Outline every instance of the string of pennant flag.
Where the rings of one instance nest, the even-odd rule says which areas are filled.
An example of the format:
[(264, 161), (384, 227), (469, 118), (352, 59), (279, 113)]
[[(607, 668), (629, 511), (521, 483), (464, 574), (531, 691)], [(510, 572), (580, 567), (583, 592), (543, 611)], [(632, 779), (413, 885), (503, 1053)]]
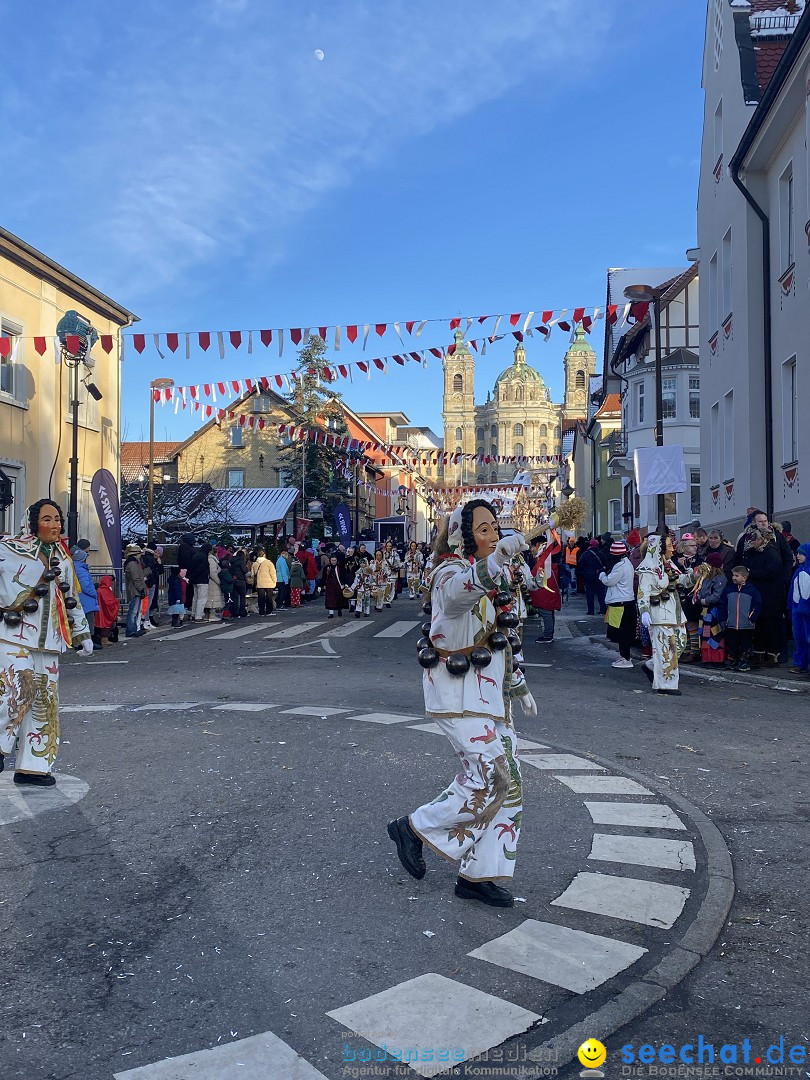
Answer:
[[(139, 354), (143, 353), (150, 337), (161, 358), (165, 358), (161, 348), (175, 354), (184, 343), (185, 358), (190, 358), (192, 344), (207, 352), (215, 342), (220, 358), (224, 359), (227, 346), (237, 351), (243, 347), (251, 354), (257, 342), (268, 349), (275, 341), (279, 356), (283, 355), (286, 339), (296, 346), (307, 345), (314, 331), (338, 353), (347, 341), (351, 346), (361, 340), (362, 350), (366, 349), (370, 337), (383, 337), (391, 330), (403, 341), (403, 332), (410, 337), (420, 338), (427, 325), (447, 324), (452, 332), (464, 325), (465, 337), (475, 321), (481, 325), (491, 322), (486, 338), (496, 338), (501, 331), (525, 335), (537, 331), (548, 339), (554, 326), (569, 334), (578, 324), (588, 333), (595, 321), (604, 318), (612, 325), (619, 317), (619, 306), (614, 304), (604, 308), (587, 306), (501, 314), (382, 322), (250, 330), (137, 333), (123, 335)], [(629, 314), (632, 304), (624, 304), (624, 319)]]
[[(221, 360), (225, 358), (227, 347), (237, 351), (243, 348), (251, 355), (257, 342), (267, 349), (275, 342), (280, 357), (288, 339), (294, 346), (307, 345), (314, 330), (335, 352), (339, 352), (346, 342), (353, 346), (360, 340), (364, 352), (370, 336), (382, 338), (392, 330), (404, 345), (403, 334), (419, 339), (427, 325), (447, 324), (452, 332), (463, 325), (465, 338), (474, 323), (482, 325), (490, 323), (485, 336), (467, 342), (476, 349), (510, 332), (519, 340), (538, 332), (548, 341), (554, 328), (571, 334), (579, 324), (589, 333), (595, 321), (605, 318), (610, 325), (620, 318), (626, 322), (632, 310), (637, 319), (642, 318), (649, 305), (627, 303), (621, 306), (613, 304), (605, 307), (580, 306), (505, 314), (397, 321), (251, 330), (124, 333), (120, 334), (123, 351), (130, 346), (139, 354), (143, 354), (150, 339), (160, 358), (165, 359), (164, 350), (175, 355), (183, 344), (186, 359), (190, 359), (193, 345), (206, 353), (215, 343)], [(8, 358), (21, 340), (32, 340), (36, 352), (44, 356), (50, 344), (58, 358), (62, 343), (73, 356), (79, 353), (83, 340), (79, 334), (67, 334), (63, 343), (56, 337), (17, 334), (0, 338), (0, 356)], [(115, 347), (115, 335), (103, 334), (98, 338), (102, 350), (109, 354)]]
[(413, 453), (413, 449), (404, 444), (387, 444), (370, 440), (359, 440), (322, 430), (293, 425), (279, 424), (263, 417), (203, 406), (215, 414), (218, 421), (233, 420), (238, 426), (261, 430), (270, 430), (293, 441), (307, 441), (317, 444), (324, 445), (356, 455), (374, 451), (391, 460), (391, 464), (412, 465), (454, 465), (464, 462), (488, 464), (529, 464), (552, 466), (563, 461), (562, 455), (537, 455), (527, 456), (481, 455), (466, 453), (450, 453), (439, 451)]
[[(295, 370), (282, 373), (190, 385), (178, 385), (153, 391), (154, 401), (163, 404), (175, 402), (175, 412), (181, 404), (185, 409), (188, 397), (195, 403), (203, 396), (217, 401), (217, 391), (221, 397), (250, 393), (255, 388), (270, 390), (274, 384), (279, 389), (291, 390), (299, 375)], [(370, 379), (374, 367), (387, 375), (391, 363), (403, 366), (411, 360), (426, 367), (429, 355), (441, 359), (443, 355), (453, 356), (459, 346), (455, 342), (444, 348), (434, 347), (344, 363), (318, 365), (308, 369), (308, 373), (328, 383), (343, 379), (353, 380), (353, 370), (357, 369)], [(485, 356), (488, 345), (501, 340), (509, 334), (493, 334), (486, 337), (468, 339), (463, 343)], [(527, 327), (508, 332), (521, 343), (526, 335), (532, 335), (532, 329), (543, 332), (548, 326)], [(609, 305), (605, 317), (613, 323), (618, 319), (618, 305)], [(585, 317), (572, 325), (565, 322), (565, 328), (573, 334), (579, 324), (588, 319)], [(627, 305), (627, 316), (634, 305)], [(635, 312), (637, 318), (643, 317), (640, 312)], [(544, 311), (544, 316), (553, 313)]]

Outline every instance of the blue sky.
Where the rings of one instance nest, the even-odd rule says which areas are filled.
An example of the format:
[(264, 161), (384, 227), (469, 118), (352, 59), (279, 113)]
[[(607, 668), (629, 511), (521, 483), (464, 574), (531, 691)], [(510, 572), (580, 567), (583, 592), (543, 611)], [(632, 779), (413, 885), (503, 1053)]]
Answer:
[[(603, 304), (608, 266), (685, 265), (685, 248), (695, 245), (695, 213), (702, 106), (700, 75), (705, 6), (701, 0), (531, 0), (190, 0), (178, 5), (149, 0), (125, 6), (84, 1), (19, 6), (0, 6), (16, 47), (5, 51), (0, 103), (5, 157), (1, 224), (139, 314), (145, 333), (375, 322)], [(276, 349), (193, 355), (128, 354), (124, 376), (125, 437), (137, 440), (148, 430), (148, 382), (161, 375), (185, 384), (290, 371), (294, 354), (288, 341), (281, 362)], [(339, 385), (350, 406), (361, 411), (396, 408), (441, 433), (441, 363), (436, 360)], [(527, 356), (560, 400), (566, 336), (558, 331), (549, 345), (527, 340)], [(476, 400), (483, 400), (515, 343), (504, 340), (476, 363)], [(200, 419), (157, 409), (157, 437), (184, 438)], [(427, 327), (419, 345), (444, 347), (451, 339), (446, 327)], [(400, 349), (393, 333), (367, 350), (371, 357)], [(362, 360), (360, 351), (343, 350), (334, 360)]]

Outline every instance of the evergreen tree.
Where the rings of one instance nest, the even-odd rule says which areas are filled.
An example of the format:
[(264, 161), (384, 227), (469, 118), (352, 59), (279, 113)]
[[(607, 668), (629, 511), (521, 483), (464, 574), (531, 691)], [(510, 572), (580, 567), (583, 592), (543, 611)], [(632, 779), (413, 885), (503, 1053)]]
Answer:
[[(298, 362), (294, 375), (292, 388), (288, 396), (298, 423), (310, 432), (326, 433), (342, 439), (349, 433), (340, 403), (341, 394), (332, 388), (329, 370), (325, 357), (326, 343), (316, 334), (298, 351)], [(333, 509), (344, 497), (334, 490), (341, 484), (342, 477), (337, 467), (346, 461), (347, 452), (317, 441), (294, 441), (280, 451), (280, 456), (293, 477), (293, 484), (305, 493), (303, 516), (306, 516), (306, 503), (316, 498), (324, 504), (324, 522), (331, 525)], [(313, 535), (322, 535), (321, 522), (315, 522), (310, 530)]]

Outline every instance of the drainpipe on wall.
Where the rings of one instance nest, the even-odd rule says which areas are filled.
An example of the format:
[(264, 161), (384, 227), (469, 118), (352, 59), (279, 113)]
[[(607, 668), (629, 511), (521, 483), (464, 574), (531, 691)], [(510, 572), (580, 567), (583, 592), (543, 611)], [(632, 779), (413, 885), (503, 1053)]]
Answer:
[(763, 327), (764, 393), (765, 420), (766, 512), (770, 521), (773, 517), (774, 507), (774, 474), (772, 358), (771, 327), (770, 256), (770, 225), (769, 218), (742, 181), (739, 174), (740, 163), (736, 155), (730, 163), (729, 171), (733, 181), (760, 220), (762, 228)]

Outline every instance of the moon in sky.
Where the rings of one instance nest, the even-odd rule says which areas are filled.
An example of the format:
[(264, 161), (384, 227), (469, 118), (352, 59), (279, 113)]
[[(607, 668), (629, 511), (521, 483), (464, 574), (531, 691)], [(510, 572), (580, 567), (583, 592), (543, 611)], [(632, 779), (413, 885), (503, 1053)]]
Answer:
[(323, 61), (325, 58), (325, 53), (320, 49), (316, 49), (314, 52), (314, 57), (319, 61)]

